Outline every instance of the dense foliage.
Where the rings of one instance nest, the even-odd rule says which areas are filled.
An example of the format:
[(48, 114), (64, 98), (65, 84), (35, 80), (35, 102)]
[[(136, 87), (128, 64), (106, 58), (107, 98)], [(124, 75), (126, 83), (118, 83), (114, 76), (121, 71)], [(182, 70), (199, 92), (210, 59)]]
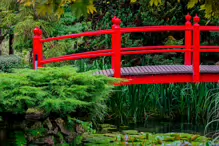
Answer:
[(105, 101), (108, 97), (113, 87), (113, 83), (117, 80), (108, 78), (101, 76), (94, 76), (91, 72), (82, 73), (78, 73), (74, 68), (70, 67), (63, 67), (59, 68), (47, 68), (36, 71), (27, 69), (18, 70), (14, 73), (9, 74), (3, 73), (0, 76), (0, 113), (6, 112), (16, 114), (24, 114), (28, 111), (29, 112), (33, 109), (41, 111), (48, 114), (51, 113), (61, 114), (63, 116), (74, 113), (78, 114), (85, 112), (85, 115), (89, 115), (93, 118), (97, 117), (102, 118), (106, 111), (106, 106)]
[[(132, 27), (158, 25), (185, 25), (185, 15), (189, 12), (193, 17), (197, 12), (201, 18), (201, 25), (218, 25), (217, 13), (215, 1), (208, 1), (188, 0), (184, 1), (168, 0), (120, 0), (115, 2), (114, 0), (102, 1), (96, 1), (82, 0), (82, 2), (90, 2), (94, 14), (79, 18), (74, 11), (76, 4), (80, 1), (74, 0), (60, 0), (56, 4), (54, 0), (48, 1), (38, 1), (38, 2), (26, 0), (19, 1), (19, 3), (13, 4), (13, 0), (4, 0), (0, 2), (0, 29), (1, 27), (0, 41), (1, 45), (1, 38), (7, 39), (7, 35), (12, 33), (14, 36), (13, 47), (18, 51), (28, 51), (31, 59), (33, 28), (39, 26), (43, 31), (43, 37), (51, 37), (102, 29), (111, 29), (112, 25), (111, 19), (116, 15), (122, 20), (122, 27)], [(174, 85), (164, 86), (156, 85), (124, 87), (119, 88), (108, 101), (108, 105), (110, 117), (117, 120), (122, 123), (135, 122), (142, 122), (150, 117), (154, 117), (170, 119), (182, 119), (182, 121), (191, 122), (200, 121), (205, 123), (207, 112), (211, 110), (212, 105), (209, 100), (212, 94), (209, 90), (217, 87), (217, 85), (209, 84), (204, 84), (200, 85)], [(45, 58), (55, 57), (80, 52), (102, 49), (111, 49), (111, 37), (106, 35), (98, 37), (73, 39), (62, 41), (47, 43), (44, 46), (44, 52)], [(124, 34), (122, 47), (131, 47), (155, 45), (184, 45), (184, 33), (174, 33), (168, 32), (166, 33), (144, 33)], [(123, 59), (123, 66), (149, 65), (160, 64), (183, 64), (183, 54), (170, 53), (172, 54), (157, 54), (151, 55), (125, 56)], [(81, 72), (93, 69), (100, 69), (111, 68), (111, 62), (110, 58), (101, 58), (101, 59), (77, 61), (59, 64), (53, 64), (49, 66), (60, 66), (68, 64), (74, 64), (78, 66)], [(207, 32), (202, 34), (202, 44), (213, 45), (218, 45), (219, 34)], [(64, 108), (58, 99), (53, 100), (43, 100), (44, 104), (35, 106), (47, 108), (48, 105), (53, 107), (47, 111), (53, 112), (56, 108), (69, 112)], [(202, 54), (202, 64), (215, 64), (218, 60), (218, 55), (214, 53), (210, 54)], [(63, 88), (55, 88), (54, 91), (59, 92)], [(84, 12), (76, 11), (79, 16)], [(55, 92), (50, 92), (53, 98)], [(74, 109), (81, 108), (74, 105)], [(39, 100), (30, 98), (35, 102)], [(47, 4), (50, 9), (45, 9)], [(201, 9), (205, 9), (205, 13)], [(200, 108), (196, 108), (198, 104)]]
[[(175, 3), (183, 3), (187, 2), (187, 8), (190, 9), (198, 5), (200, 5), (200, 10), (205, 11), (205, 17), (208, 18), (219, 17), (219, 11), (217, 5), (218, 5), (218, 1), (216, 0), (175, 0)], [(168, 1), (156, 0), (150, 0), (150, 4), (151, 6), (156, 5), (154, 6), (162, 5)]]
[(17, 68), (22, 67), (22, 59), (20, 57), (13, 55), (9, 55), (11, 56), (0, 56), (0, 72), (11, 72), (13, 68)]

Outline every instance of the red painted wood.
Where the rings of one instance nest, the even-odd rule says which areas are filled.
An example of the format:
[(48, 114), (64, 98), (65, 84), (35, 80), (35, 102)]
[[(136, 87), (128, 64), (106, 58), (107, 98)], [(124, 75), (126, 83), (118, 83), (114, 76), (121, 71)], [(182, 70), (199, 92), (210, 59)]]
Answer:
[(117, 84), (117, 86), (133, 85), (148, 84), (165, 84), (180, 83), (184, 83), (193, 82), (193, 76), (191, 75), (155, 75), (153, 76), (145, 76), (133, 77), (129, 77), (125, 78), (128, 79), (128, 82), (124, 82), (120, 84)]
[[(34, 31), (33, 46), (33, 63), (34, 69), (36, 69), (42, 67), (43, 67), (41, 63), (41, 62), (43, 59), (43, 45), (40, 40), (42, 39), (42, 35), (43, 33), (41, 29), (37, 28), (35, 28)], [(36, 64), (36, 60), (38, 64), (37, 66)]]
[[(185, 49), (188, 50), (189, 50), (189, 51), (185, 53), (185, 57), (184, 62), (185, 65), (191, 65), (192, 63), (192, 55), (191, 51), (192, 47), (192, 30), (186, 30), (185, 33), (185, 47), (186, 45)], [(186, 24), (185, 24), (187, 29), (191, 29), (192, 27), (192, 25), (190, 21), (191, 21), (192, 17), (188, 14), (186, 17)]]
[(200, 26), (200, 30), (203, 31), (216, 32), (218, 32), (219, 31), (219, 27), (217, 26)]
[(215, 52), (215, 53), (219, 52), (219, 48), (217, 49), (201, 49), (200, 52), (205, 53)]
[(173, 31), (180, 31), (191, 30), (193, 29), (189, 29), (184, 26), (148, 26), (144, 27), (130, 28), (122, 28), (121, 31), (122, 33), (126, 33), (141, 32), (158, 32)]
[(88, 37), (97, 36), (109, 34), (111, 34), (114, 32), (111, 30), (98, 30), (100, 31), (92, 32), (87, 32), (79, 34), (74, 34), (63, 36), (55, 37), (46, 39), (42, 39), (41, 42), (45, 43), (46, 42), (57, 41), (59, 40), (72, 39), (83, 37)]
[[(133, 85), (150, 84), (171, 84), (188, 83), (193, 83), (193, 76), (191, 75), (156, 75), (152, 76), (146, 76), (132, 77), (128, 77), (124, 79), (128, 80), (120, 84), (115, 84), (115, 86), (126, 86)], [(219, 74), (202, 74), (200, 77), (200, 82), (206, 83), (209, 82), (214, 83), (218, 83), (219, 81)]]
[(124, 55), (132, 55), (143, 54), (147, 54), (162, 53), (179, 53), (190, 52), (193, 50), (181, 50), (183, 49), (179, 50), (180, 49), (176, 50), (147, 50), (143, 51), (145, 50), (141, 51), (127, 51), (123, 52), (123, 50), (121, 54)]
[(194, 23), (195, 21), (194, 28), (194, 33), (193, 37), (194, 43), (193, 41), (194, 45), (193, 59), (193, 79), (195, 83), (198, 83), (200, 79), (200, 28), (199, 21), (200, 23), (200, 18), (196, 15), (194, 18)]
[[(195, 24), (192, 27), (191, 20), (191, 16), (187, 14), (185, 26), (149, 26), (133, 28), (120, 28), (121, 20), (115, 16), (112, 21), (113, 25), (111, 30), (103, 30), (92, 32), (86, 32), (79, 34), (75, 34), (44, 39), (42, 39), (42, 31), (37, 27), (34, 31), (33, 48), (34, 62), (35, 64), (37, 54), (38, 58), (38, 66), (34, 65), (34, 69), (38, 68), (42, 68), (44, 64), (59, 62), (70, 60), (77, 60), (81, 59), (102, 57), (106, 56), (112, 57), (112, 67), (114, 71), (114, 77), (119, 78), (121, 77), (121, 56), (124, 55), (151, 54), (156, 53), (169, 53), (173, 52), (180, 53), (185, 53), (184, 62), (185, 65), (193, 65), (193, 74), (181, 74), (153, 75), (145, 75), (141, 76), (129, 77), (130, 81), (120, 85), (146, 84), (159, 84), (182, 83), (188, 83), (211, 82), (218, 82), (219, 78), (219, 74), (200, 74), (200, 53), (213, 52), (219, 52), (219, 46), (200, 46), (200, 36), (202, 31), (219, 31), (219, 26), (199, 26), (200, 19), (197, 15), (194, 19)], [(80, 53), (69, 55), (43, 60), (43, 43), (67, 39), (73, 39), (83, 37), (101, 36), (99, 35), (112, 35), (112, 49), (102, 50)], [(130, 47), (121, 48), (122, 38), (122, 34), (126, 33), (141, 32), (168, 32), (170, 31), (181, 31), (185, 32), (185, 45), (173, 46), (147, 46), (128, 48)], [(131, 69), (135, 74), (139, 72), (137, 72), (131, 68)], [(128, 72), (123, 67), (123, 71)], [(210, 67), (206, 70), (210, 69), (215, 70)], [(177, 68), (178, 72), (182, 70)]]
[(219, 46), (200, 46), (201, 49), (219, 49)]
[(112, 43), (113, 49), (112, 53), (113, 51), (113, 57), (112, 55), (113, 63), (112, 61), (113, 65), (114, 73), (114, 77), (119, 78), (121, 77), (121, 43), (122, 39), (120, 27), (121, 21), (119, 18), (115, 17), (114, 17), (112, 21), (113, 23), (112, 30), (114, 30), (114, 33), (112, 35)]
[(127, 51), (142, 50), (146, 50), (161, 49), (169, 49), (180, 48), (178, 49), (183, 48), (184, 48), (186, 47), (182, 45), (174, 46), (176, 45), (172, 45), (170, 46), (146, 46), (138, 47), (126, 48), (122, 48), (122, 51)]
[(89, 54), (73, 55), (64, 56), (60, 57), (52, 58), (41, 61), (41, 64), (47, 64), (60, 62), (74, 60), (86, 59), (90, 58), (94, 58), (108, 56), (112, 56), (112, 53), (96, 53), (98, 54), (94, 53), (96, 54)]
[(218, 83), (219, 81), (219, 74), (202, 74), (200, 77), (200, 82), (209, 83), (209, 82), (214, 83)]

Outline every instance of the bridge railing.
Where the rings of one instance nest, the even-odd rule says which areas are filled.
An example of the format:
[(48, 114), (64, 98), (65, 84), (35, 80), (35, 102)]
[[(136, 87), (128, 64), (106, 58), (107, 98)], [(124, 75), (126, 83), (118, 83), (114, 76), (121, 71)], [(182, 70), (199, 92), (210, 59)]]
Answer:
[[(191, 22), (192, 17), (188, 14), (186, 17), (186, 22), (184, 26), (149, 26), (133, 28), (121, 28), (120, 26), (122, 22), (119, 18), (115, 17), (112, 19), (113, 25), (111, 30), (101, 30), (93, 32), (86, 32), (79, 34), (75, 34), (57, 37), (51, 38), (43, 39), (42, 35), (43, 31), (38, 28), (34, 30), (33, 56), (34, 60), (34, 70), (42, 67), (46, 64), (65, 61), (70, 60), (76, 60), (88, 58), (93, 58), (107, 56), (112, 56), (112, 68), (114, 71), (114, 77), (121, 78), (121, 57), (124, 55), (149, 54), (156, 53), (170, 53), (172, 52), (185, 53), (184, 62), (185, 65), (193, 65), (193, 73), (194, 81), (198, 82), (200, 75), (200, 52), (219, 52), (219, 47), (215, 46), (200, 46), (200, 41), (201, 31), (219, 31), (219, 27), (215, 26), (199, 26), (200, 18), (197, 16), (195, 16), (194, 19), (195, 24), (193, 26)], [(73, 39), (83, 37), (101, 36), (99, 35), (112, 35), (112, 49), (94, 51), (90, 52), (80, 53), (69, 55), (53, 58), (47, 59), (43, 59), (43, 44), (48, 42), (69, 39)], [(122, 48), (122, 35), (126, 33), (147, 32), (170, 32), (168, 31), (185, 32), (185, 44), (177, 46), (173, 45), (169, 46), (165, 45), (166, 46), (148, 46), (128, 48)]]

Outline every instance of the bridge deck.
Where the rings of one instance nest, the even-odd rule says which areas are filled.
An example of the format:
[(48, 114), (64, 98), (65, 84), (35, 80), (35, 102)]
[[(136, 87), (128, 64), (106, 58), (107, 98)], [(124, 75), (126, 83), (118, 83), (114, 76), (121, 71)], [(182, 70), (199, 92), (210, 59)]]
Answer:
[[(121, 69), (121, 74), (123, 77), (126, 76), (137, 76), (154, 75), (158, 75), (177, 74), (192, 74), (193, 72), (193, 66), (177, 65), (158, 65), (154, 66), (143, 66), (129, 67), (125, 67)], [(219, 74), (219, 66), (215, 65), (202, 65), (201, 64), (200, 69), (201, 74)], [(112, 69), (109, 69), (105, 70), (101, 70), (94, 74), (99, 75), (103, 75), (107, 76), (112, 77), (114, 76), (114, 72)]]

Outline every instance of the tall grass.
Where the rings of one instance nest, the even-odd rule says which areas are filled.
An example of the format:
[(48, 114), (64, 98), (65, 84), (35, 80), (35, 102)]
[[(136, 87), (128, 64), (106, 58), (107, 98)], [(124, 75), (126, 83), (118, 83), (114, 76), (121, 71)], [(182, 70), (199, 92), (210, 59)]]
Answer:
[[(178, 120), (178, 121), (190, 123), (207, 123), (207, 116), (213, 104), (212, 105), (213, 95), (218, 92), (212, 89), (217, 89), (219, 85), (210, 83), (208, 84), (181, 84), (159, 85), (135, 85), (131, 86), (117, 87), (108, 102), (109, 110), (109, 119), (113, 119), (123, 124), (127, 124), (129, 122), (134, 123), (147, 121), (150, 118)], [(79, 67), (79, 71), (85, 71), (93, 69), (107, 69), (111, 68), (111, 60), (108, 58), (103, 58), (93, 61), (87, 60), (83, 60), (74, 62), (74, 65)]]
[(205, 135), (208, 136), (212, 136), (214, 138), (213, 141), (214, 142), (219, 140), (219, 90), (217, 87), (214, 91), (214, 93), (209, 96), (210, 105), (207, 113), (207, 124), (205, 128)]

